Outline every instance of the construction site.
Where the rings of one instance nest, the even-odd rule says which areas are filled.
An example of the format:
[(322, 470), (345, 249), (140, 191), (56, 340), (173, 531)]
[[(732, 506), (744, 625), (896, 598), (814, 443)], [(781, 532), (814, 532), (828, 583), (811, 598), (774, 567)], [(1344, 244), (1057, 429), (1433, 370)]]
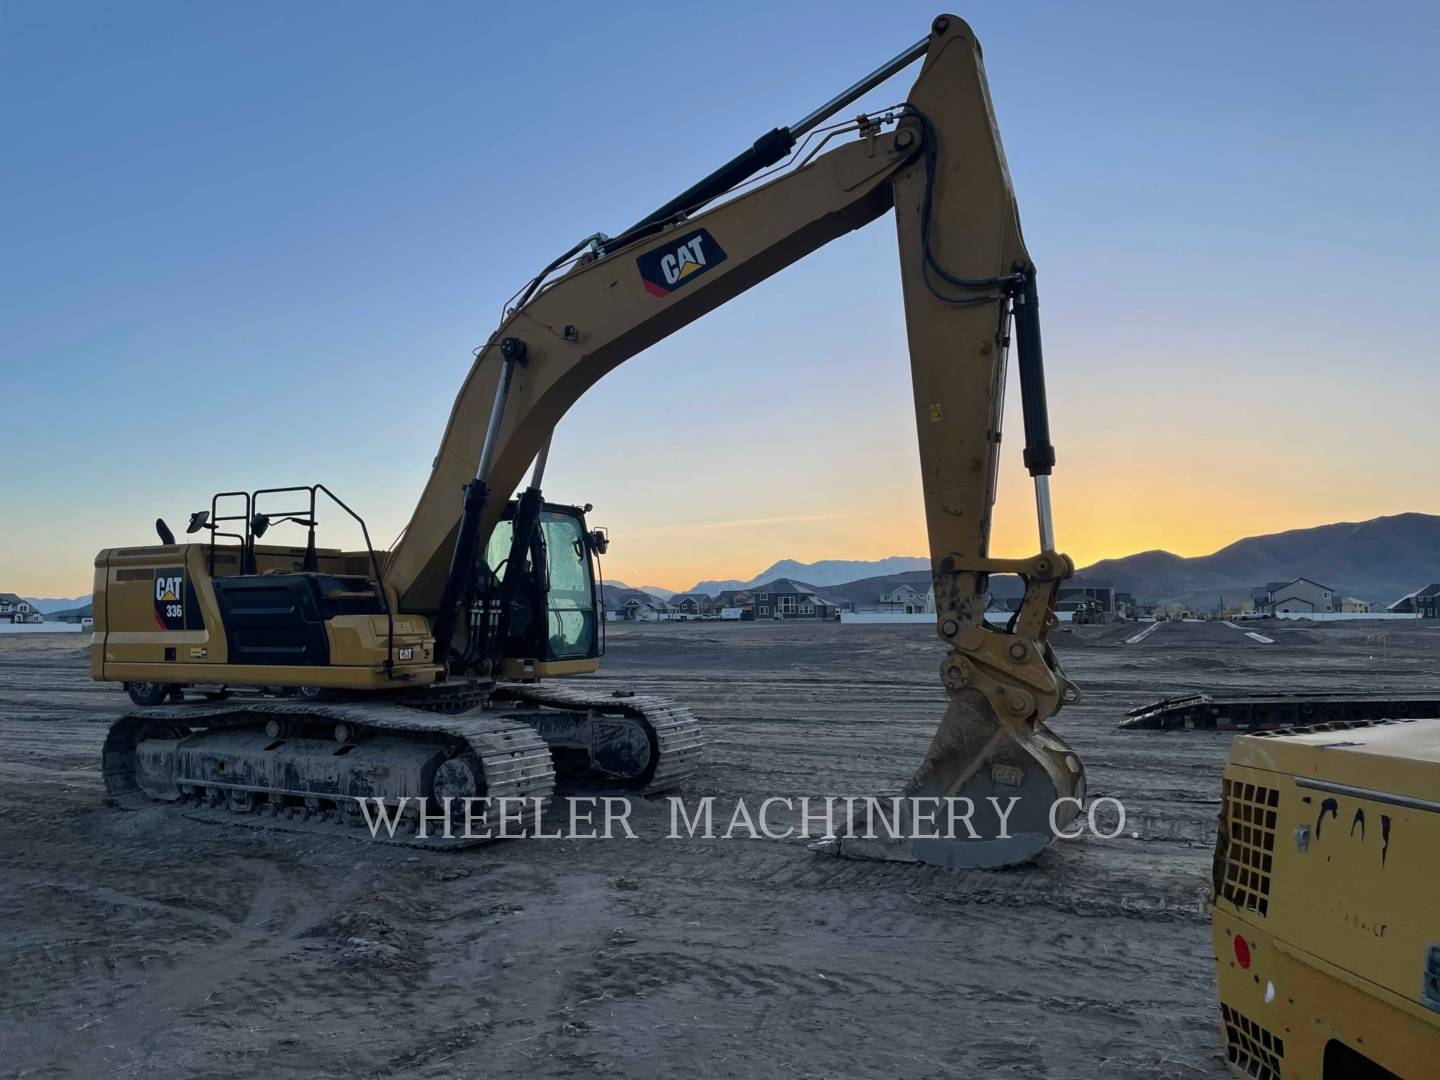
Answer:
[[(89, 679), (84, 646), (67, 634), (0, 637), (0, 904), (7, 913), (0, 1010), (7, 1018), (5, 1074), (17, 1076), (307, 1076), (654, 1075), (1226, 1077), (1207, 905), (1229, 731), (1121, 731), (1126, 712), (1161, 695), (1282, 685), (1319, 692), (1369, 685), (1405, 693), (1434, 692), (1440, 625), (1415, 623), (1380, 646), (1363, 625), (1277, 626), (1265, 646), (1217, 623), (1170, 623), (1128, 646), (1135, 626), (1080, 627), (1055, 635), (1061, 658), (1086, 691), (1055, 723), (1091, 768), (1092, 793), (1121, 799), (1129, 816), (1124, 836), (1056, 843), (1028, 866), (966, 873), (914, 864), (837, 860), (809, 851), (802, 841), (671, 839), (665, 799), (634, 800), (634, 840), (512, 840), (447, 853), (195, 821), (167, 806), (119, 814), (103, 805), (99, 750), (124, 694)], [(677, 794), (692, 802), (898, 791), (925, 750), (945, 695), (932, 679), (944, 649), (923, 627), (845, 627), (832, 623), (632, 625), (612, 631), (600, 681), (689, 703), (707, 728), (707, 760)]]
[[(50, 67), (25, 68), (53, 122), (27, 126), (30, 202), (56, 210), (87, 247), (50, 275), (50, 234), (31, 238), (27, 285), (99, 273), (95, 283), (26, 294), (27, 376), (92, 433), (26, 456), (6, 523), (0, 642), (0, 1073), (22, 1077), (913, 1076), (1322, 1080), (1440, 1078), (1440, 935), (1432, 882), (1440, 828), (1440, 518), (1414, 511), (1415, 485), (1386, 479), (1426, 433), (1396, 414), (1357, 451), (1353, 426), (1328, 424), (1354, 365), (1342, 334), (1266, 295), (1260, 312), (1232, 244), (1154, 273), (1148, 213), (1209, 244), (1200, 210), (1141, 205), (1173, 180), (1110, 190), (1135, 171), (1091, 138), (1101, 105), (1040, 130), (1021, 112), (1022, 172), (1053, 184), (1031, 223), (1068, 253), (1045, 280), (1026, 240), (996, 99), (1024, 101), (1047, 69), (1008, 20), (994, 25), (1026, 73), (991, 84), (977, 31), (957, 14), (926, 15), (877, 51), (802, 75), (792, 61), (827, 41), (806, 18), (785, 41), (783, 109), (691, 57), (656, 76), (669, 22), (626, 10), (558, 34), (527, 7), (333, 19), (298, 5), (294, 25), (263, 11), (156, 18), (163, 31), (26, 12), (23, 29), (83, 81), (89, 56), (113, 64), (91, 93), (52, 92)], [(1286, 491), (1250, 476), (1276, 449), (1167, 443), (1175, 403), (1220, 416), (1221, 362), (1256, 380), (1282, 370), (1213, 346), (1249, 324), (1292, 348), (1315, 406), (1287, 443)], [(641, 166), (656, 144), (578, 121), (582, 99), (632, 119), (662, 105), (694, 145)], [(653, 388), (652, 349), (688, 366), (661, 416), (603, 406), (611, 386)], [(1055, 211), (1078, 147), (1097, 175), (1082, 206)], [(1053, 494), (1060, 412), (1083, 485)], [(1155, 44), (1203, 36), (1159, 25), (1129, 55), (1172, 77)], [(824, 280), (853, 232), (853, 307)], [(1115, 329), (1147, 318), (1165, 334), (1117, 357)], [(1127, 88), (1106, 107), (1127, 139), (1146, 97)], [(1050, 107), (1131, 67), (1105, 60), (1104, 74), (1047, 88)], [(114, 93), (120, 102), (86, 139), (74, 106)], [(1197, 335), (1161, 296), (1228, 314)], [(468, 133), (484, 112), (524, 117), (496, 143)], [(514, 291), (476, 326), (476, 293), (496, 292), (502, 262)], [(1218, 546), (1223, 531), (1260, 513), (1276, 530)], [(1142, 453), (1117, 418), (1162, 417)], [(469, 76), (477, 47), (491, 58), (478, 110)], [(1086, 380), (1129, 363), (1129, 380), (1093, 394)], [(112, 192), (91, 185), (115, 160), (133, 172)], [(711, 123), (761, 110), (743, 139)], [(1282, 413), (1246, 382), (1247, 416)], [(802, 474), (836, 484), (830, 503), (809, 496)], [(1308, 267), (1315, 214), (1291, 240)], [(1333, 522), (1335, 505), (1368, 507), (1371, 520)], [(1305, 348), (1276, 311), (1324, 339)], [(791, 353), (806, 369), (796, 380), (772, 374)], [(421, 321), (374, 322), (386, 304)], [(1196, 285), (1240, 292), (1209, 306)], [(481, 341), (433, 365), (418, 356)], [(368, 211), (339, 208), (367, 184)], [(786, 481), (777, 456), (807, 459)], [(1160, 107), (1157, 132), (1186, 126)]]

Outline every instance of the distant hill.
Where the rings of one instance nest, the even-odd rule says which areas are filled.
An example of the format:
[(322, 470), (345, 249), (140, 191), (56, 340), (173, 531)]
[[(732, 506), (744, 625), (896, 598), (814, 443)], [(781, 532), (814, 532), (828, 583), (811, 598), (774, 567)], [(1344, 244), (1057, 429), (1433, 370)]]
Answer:
[(929, 557), (907, 556), (892, 556), (876, 560), (822, 560), (812, 563), (804, 563), (789, 559), (782, 559), (751, 579), (710, 580), (698, 582), (687, 592), (703, 592), (713, 596), (724, 590), (750, 588), (782, 577), (805, 583), (822, 590), (829, 586), (851, 583), (870, 577), (890, 575), (913, 571), (928, 570), (930, 563)]
[(606, 579), (606, 585), (614, 585), (617, 589), (626, 590), (642, 591), (659, 597), (668, 600), (671, 596), (675, 595), (675, 591), (657, 586), (645, 585), (632, 587), (622, 581)]
[(926, 569), (873, 576), (818, 589), (827, 598), (844, 600), (856, 605), (873, 605), (881, 592), (887, 592), (902, 584), (908, 584), (924, 595), (931, 586), (932, 576), (926, 559)]
[(668, 599), (648, 590), (634, 589), (620, 582), (605, 581), (603, 585), (602, 594), (602, 599), (608, 611), (613, 605), (623, 604), (629, 598), (664, 600)]
[(1440, 581), (1440, 516), (1410, 513), (1356, 522), (1339, 523), (1242, 539), (1210, 555), (1186, 558), (1164, 551), (1151, 551), (1098, 562), (1080, 571), (1087, 579), (1108, 583), (1142, 601), (1212, 604), (1222, 595), (1228, 601), (1248, 598), (1252, 587), (1303, 576), (1335, 588), (1338, 593), (1385, 605), (1429, 582)]
[(93, 605), (90, 601), (74, 608), (55, 611), (45, 612), (47, 620), (54, 621), (72, 617), (76, 619), (93, 616)]
[(88, 595), (72, 598), (39, 598), (27, 596), (23, 598), (35, 605), (40, 612), (47, 615), (81, 607), (88, 607), (92, 598)]

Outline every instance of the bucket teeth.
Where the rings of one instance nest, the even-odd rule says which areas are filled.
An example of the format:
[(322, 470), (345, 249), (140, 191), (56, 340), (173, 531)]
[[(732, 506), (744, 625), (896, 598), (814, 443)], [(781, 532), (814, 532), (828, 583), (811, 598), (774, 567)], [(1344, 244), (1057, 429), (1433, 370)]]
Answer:
[(922, 764), (897, 798), (869, 800), (835, 836), (812, 846), (813, 850), (837, 856), (921, 862), (953, 868), (995, 868), (1023, 863), (1035, 857), (1075, 818), (1085, 794), (1083, 766), (1068, 745), (1046, 726), (1033, 720), (1012, 725), (999, 720), (982, 694), (973, 690), (956, 691)]

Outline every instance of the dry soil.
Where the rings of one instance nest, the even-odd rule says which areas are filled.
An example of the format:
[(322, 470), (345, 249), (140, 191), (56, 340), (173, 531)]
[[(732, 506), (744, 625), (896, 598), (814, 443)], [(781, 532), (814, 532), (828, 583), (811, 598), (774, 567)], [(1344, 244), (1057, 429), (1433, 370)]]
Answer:
[[(1008, 871), (959, 873), (926, 867), (815, 857), (799, 841), (668, 839), (669, 807), (652, 801), (634, 808), (635, 840), (511, 841), (449, 854), (195, 822), (171, 807), (123, 813), (104, 806), (97, 759), (106, 722), (128, 703), (117, 687), (90, 683), (80, 634), (0, 636), (0, 1075), (35, 1077), (675, 1076), (1196, 1078), (1225, 1076), (1204, 904), (1225, 732), (1117, 732), (1124, 709), (1183, 689), (1424, 689), (1440, 684), (1440, 625), (1267, 625), (1268, 646), (1220, 624), (1174, 623), (1129, 646), (1135, 627), (1081, 627), (1057, 635), (1063, 662), (1087, 696), (1054, 721), (1087, 762), (1092, 793), (1122, 798), (1131, 818), (1122, 838), (1056, 844), (1034, 864)], [(773, 796), (895, 792), (921, 757), (942, 708), (938, 645), (926, 627), (788, 623), (612, 626), (601, 683), (662, 693), (689, 703), (708, 725), (708, 761), (681, 794), (717, 797), (716, 810)]]

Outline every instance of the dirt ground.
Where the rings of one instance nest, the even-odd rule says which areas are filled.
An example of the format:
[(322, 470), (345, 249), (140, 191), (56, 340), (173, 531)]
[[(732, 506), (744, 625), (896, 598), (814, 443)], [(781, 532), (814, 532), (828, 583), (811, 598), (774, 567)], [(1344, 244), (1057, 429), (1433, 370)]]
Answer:
[[(1124, 838), (1056, 844), (1031, 866), (997, 873), (819, 858), (797, 841), (670, 839), (667, 804), (642, 801), (631, 814), (638, 840), (509, 841), (449, 854), (199, 823), (168, 807), (127, 813), (104, 807), (97, 761), (106, 720), (128, 703), (116, 686), (91, 684), (80, 634), (0, 635), (0, 1076), (34, 1077), (688, 1076), (692, 1077), (1224, 1077), (1204, 901), (1226, 733), (1116, 731), (1124, 709), (1190, 688), (1426, 689), (1440, 685), (1440, 624), (1263, 624), (1264, 645), (1223, 624), (1169, 624), (1130, 646), (1136, 627), (1080, 627), (1057, 635), (1063, 661), (1087, 697), (1054, 722), (1087, 762), (1092, 794), (1122, 798), (1131, 816)], [(789, 623), (612, 626), (602, 683), (665, 694), (690, 704), (708, 724), (707, 764), (681, 794), (717, 797), (717, 809), (774, 795), (892, 794), (919, 761), (943, 707), (936, 669), (942, 652), (927, 627)]]

